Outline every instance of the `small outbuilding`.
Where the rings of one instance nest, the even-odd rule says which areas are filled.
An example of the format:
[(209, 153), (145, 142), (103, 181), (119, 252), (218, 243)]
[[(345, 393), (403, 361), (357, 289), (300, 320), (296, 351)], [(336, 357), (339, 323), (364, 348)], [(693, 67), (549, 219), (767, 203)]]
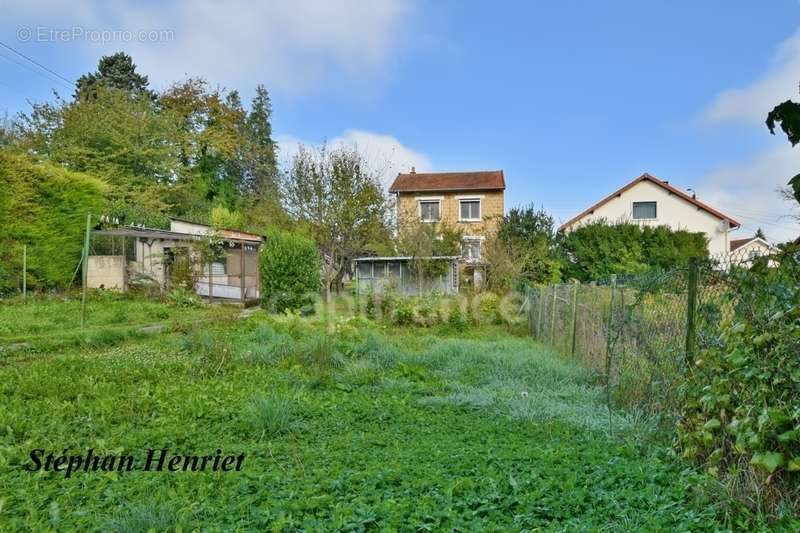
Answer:
[[(444, 294), (456, 294), (459, 289), (459, 256), (440, 256), (421, 258), (407, 256), (397, 257), (363, 257), (355, 260), (356, 285), (358, 294), (374, 293), (379, 294), (390, 291), (394, 291), (403, 294), (417, 294), (438, 291)], [(425, 261), (425, 268), (418, 268), (417, 261)], [(417, 274), (419, 270), (423, 271), (421, 281)]]
[[(169, 230), (132, 226), (114, 227), (93, 232), (93, 253), (88, 258), (87, 285), (91, 287), (125, 291), (138, 284), (147, 285), (163, 292), (170, 290), (177, 277), (177, 270), (182, 268), (196, 293), (211, 300), (218, 299), (245, 303), (258, 300), (260, 291), (260, 281), (258, 265), (258, 255), (264, 239), (261, 235), (235, 230), (215, 229), (210, 226), (172, 218)], [(217, 254), (203, 261), (198, 251), (202, 245), (213, 240)]]

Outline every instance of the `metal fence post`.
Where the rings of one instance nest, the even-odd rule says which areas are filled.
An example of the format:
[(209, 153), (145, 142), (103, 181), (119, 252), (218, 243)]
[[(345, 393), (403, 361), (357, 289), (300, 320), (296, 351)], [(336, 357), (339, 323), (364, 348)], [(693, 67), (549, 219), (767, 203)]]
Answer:
[(86, 295), (88, 278), (88, 256), (90, 243), (91, 223), (91, 214), (87, 214), (84, 247), (82, 257), (82, 294), (80, 318), (80, 325), (83, 329), (85, 325), (86, 299)]
[(243, 308), (246, 308), (246, 298), (245, 275), (246, 266), (245, 257), (245, 243), (242, 241), (240, 245), (240, 298)]
[(554, 284), (553, 287), (552, 307), (551, 314), (551, 320), (550, 343), (555, 347), (555, 327), (557, 308), (557, 284)]
[(611, 375), (612, 355), (613, 343), (614, 311), (616, 284), (616, 275), (612, 275), (610, 289), (610, 306), (608, 318), (606, 345), (605, 372), (606, 376), (606, 398), (609, 411), (609, 425), (611, 418)]
[(27, 245), (23, 243), (23, 253), (22, 276), (22, 287), (23, 301), (27, 301)]
[(528, 313), (527, 314), (529, 335), (535, 338), (535, 324), (534, 291), (532, 287), (528, 285), (527, 288)]
[(543, 322), (544, 318), (544, 313), (545, 309), (544, 306), (545, 302), (544, 295), (544, 287), (538, 287), (537, 290), (538, 299), (539, 303), (538, 307), (539, 309), (538, 313), (537, 326), (537, 339), (541, 341), (544, 324)]
[(578, 295), (580, 282), (576, 280), (574, 284), (572, 303), (572, 332), (571, 346), (570, 355), (574, 358), (576, 353), (577, 333), (577, 323)]
[(698, 275), (698, 260), (692, 257), (689, 261), (687, 280), (687, 313), (685, 354), (687, 366), (689, 369), (691, 366), (696, 345), (696, 315), (697, 297)]

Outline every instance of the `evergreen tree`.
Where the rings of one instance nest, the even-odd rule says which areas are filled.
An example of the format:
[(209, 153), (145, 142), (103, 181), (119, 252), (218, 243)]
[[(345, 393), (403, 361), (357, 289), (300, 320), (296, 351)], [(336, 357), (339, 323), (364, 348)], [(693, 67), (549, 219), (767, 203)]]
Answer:
[(104, 56), (99, 60), (97, 72), (82, 75), (76, 82), (76, 90), (74, 96), (77, 101), (96, 97), (96, 92), (99, 86), (103, 86), (118, 89), (135, 96), (145, 95), (154, 100), (155, 94), (149, 90), (149, 81), (147, 76), (137, 73), (132, 57), (122, 51), (109, 56)]
[(271, 101), (267, 90), (263, 85), (259, 85), (256, 90), (256, 94), (252, 101), (251, 109), (246, 122), (247, 141), (250, 149), (246, 182), (253, 193), (260, 194), (273, 194), (277, 189), (277, 181), (276, 144), (272, 138), (271, 116), (272, 112)]

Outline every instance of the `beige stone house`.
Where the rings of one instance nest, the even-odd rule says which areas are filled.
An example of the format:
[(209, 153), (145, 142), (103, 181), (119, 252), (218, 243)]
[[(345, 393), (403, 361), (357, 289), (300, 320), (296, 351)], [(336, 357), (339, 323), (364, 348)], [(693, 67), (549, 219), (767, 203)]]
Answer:
[(413, 167), (409, 173), (399, 174), (388, 191), (396, 196), (398, 224), (401, 230), (409, 224), (424, 223), (442, 223), (461, 230), (463, 234), (463, 258), (467, 261), (479, 261), (481, 257), (481, 243), (498, 229), (504, 213), (504, 198), (505, 182), (503, 170), (460, 172), (432, 173), (417, 173)]
[(417, 173), (413, 167), (410, 172), (398, 174), (388, 191), (396, 196), (398, 226), (401, 232), (413, 224), (442, 224), (460, 230), (463, 236), (461, 253), (467, 282), (472, 281), (477, 285), (482, 281), (482, 250), (486, 239), (496, 232), (504, 214), (505, 180), (503, 170), (429, 173)]
[(741, 227), (736, 220), (705, 203), (697, 199), (696, 195), (685, 192), (647, 173), (645, 173), (612, 193), (562, 225), (558, 230), (568, 232), (583, 224), (603, 220), (609, 223), (628, 222), (654, 226), (668, 226), (673, 229), (704, 233), (708, 240), (708, 250), (713, 257), (726, 258), (730, 252), (730, 232)]

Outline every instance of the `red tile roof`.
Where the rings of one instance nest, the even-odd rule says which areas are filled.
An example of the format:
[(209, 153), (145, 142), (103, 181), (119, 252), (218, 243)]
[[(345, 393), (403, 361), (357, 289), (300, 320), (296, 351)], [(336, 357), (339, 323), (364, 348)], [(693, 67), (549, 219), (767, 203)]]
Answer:
[(412, 170), (412, 172), (398, 175), (389, 189), (390, 193), (403, 192), (441, 191), (476, 190), (505, 190), (505, 184), (503, 170), (460, 172), (426, 173), (417, 173)]
[(755, 241), (759, 241), (771, 249), (777, 249), (774, 245), (759, 237), (755, 236), (749, 238), (735, 239), (730, 240), (730, 252), (734, 251), (742, 247), (751, 242)]
[(739, 248), (752, 241), (756, 239), (756, 237), (749, 237), (751, 238), (735, 239), (730, 240), (730, 251), (734, 251)]
[(729, 222), (731, 229), (737, 228), (741, 226), (737, 221), (680, 190), (672, 186), (667, 182), (659, 179), (647, 173), (645, 173), (640, 176), (595, 204), (581, 213), (560, 226), (559, 231), (566, 229), (587, 215), (591, 214), (597, 209), (643, 181), (649, 181), (658, 186), (679, 197), (718, 218)]

